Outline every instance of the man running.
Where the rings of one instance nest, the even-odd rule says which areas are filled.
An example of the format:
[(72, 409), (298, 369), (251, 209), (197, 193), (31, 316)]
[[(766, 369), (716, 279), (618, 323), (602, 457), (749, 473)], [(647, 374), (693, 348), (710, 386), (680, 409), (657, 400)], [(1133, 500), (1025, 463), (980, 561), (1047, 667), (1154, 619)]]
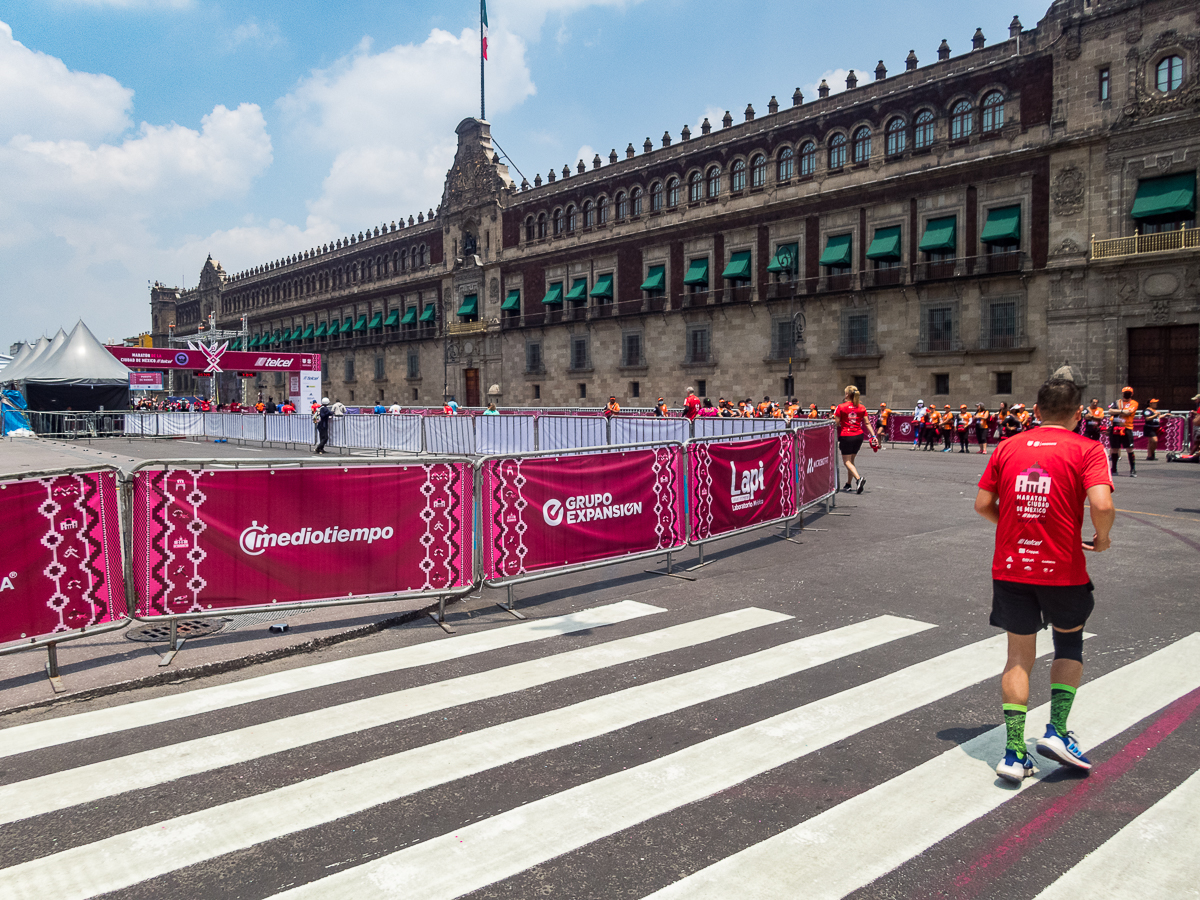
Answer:
[(1133, 388), (1127, 386), (1122, 389), (1122, 398), (1111, 413), (1110, 441), (1109, 454), (1111, 465), (1111, 474), (1116, 477), (1121, 448), (1126, 449), (1130, 468), (1130, 477), (1137, 478), (1134, 451), (1134, 418), (1139, 405), (1133, 398)]
[[(1079, 388), (1073, 381), (1054, 377), (1039, 389), (1036, 410), (1043, 423), (1034, 434), (1004, 441), (992, 455), (982, 477), (974, 507), (977, 513), (997, 526), (992, 570), (993, 600), (990, 623), (1008, 632), (1008, 656), (1001, 685), (1007, 737), (1005, 755), (995, 770), (1002, 779), (1018, 784), (1037, 772), (1026, 750), (1025, 733), (1030, 673), (1036, 658), (1036, 634), (1047, 624), (1053, 626), (1054, 659), (1051, 669), (1051, 720), (1036, 746), (1039, 755), (1087, 772), (1092, 766), (1067, 729), (1067, 719), (1082, 676), (1083, 628), (1094, 606), (1083, 550), (1102, 552), (1110, 547), (1109, 533), (1116, 516), (1111, 497), (1113, 488), (1102, 447), (1072, 432), (1079, 416)], [(1085, 498), (1088, 502), (1095, 535), (1089, 543), (1080, 541)]]
[(862, 494), (865, 484), (865, 478), (860, 475), (855, 465), (855, 458), (862, 446), (864, 426), (870, 436), (871, 447), (877, 446), (876, 432), (870, 422), (868, 411), (859, 401), (860, 393), (857, 387), (852, 385), (845, 388), (845, 399), (843, 403), (835, 407), (834, 416), (838, 424), (838, 438), (839, 448), (847, 473), (847, 482), (844, 488), (845, 492), (856, 488), (857, 494)]

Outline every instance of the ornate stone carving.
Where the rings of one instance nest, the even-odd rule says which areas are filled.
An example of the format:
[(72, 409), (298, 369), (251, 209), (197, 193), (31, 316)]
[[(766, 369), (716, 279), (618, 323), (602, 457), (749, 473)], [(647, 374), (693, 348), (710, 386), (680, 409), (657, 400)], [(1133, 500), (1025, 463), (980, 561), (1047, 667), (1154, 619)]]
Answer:
[(1154, 323), (1159, 325), (1166, 324), (1170, 319), (1170, 299), (1165, 297), (1156, 299), (1151, 302), (1151, 317)]
[(486, 123), (473, 119), (465, 119), (456, 129), (459, 141), (453, 165), (447, 175), (441, 207), (449, 211), (480, 205), (497, 200), (502, 191), (513, 189), (513, 183), (508, 174), (508, 167), (499, 163), (491, 143), (490, 128)]
[(1079, 213), (1083, 207), (1085, 177), (1077, 166), (1068, 166), (1059, 170), (1054, 180), (1051, 193), (1055, 215), (1060, 216), (1070, 216)]
[(498, 278), (493, 277), (490, 282), (489, 287), (489, 297), (493, 300), (497, 300), (499, 297), (499, 282)]
[(1052, 252), (1051, 256), (1059, 256), (1078, 255), (1084, 252), (1072, 238), (1065, 238)]

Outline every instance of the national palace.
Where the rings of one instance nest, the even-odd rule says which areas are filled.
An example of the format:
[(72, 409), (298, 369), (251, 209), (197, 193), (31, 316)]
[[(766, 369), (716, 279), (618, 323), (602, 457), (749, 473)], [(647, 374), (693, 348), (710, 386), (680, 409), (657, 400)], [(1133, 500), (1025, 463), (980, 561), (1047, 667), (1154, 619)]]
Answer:
[(1006, 40), (990, 43), (979, 30), (957, 55), (945, 40), (924, 61), (911, 51), (899, 66), (849, 75), (843, 92), (787, 96), (621, 149), (516, 183), (492, 141), (489, 122), (468, 118), (457, 127), (458, 148), (438, 208), (229, 275), (210, 257), (195, 289), (152, 287), (152, 337), (159, 346), (212, 321), (252, 349), (321, 353), (324, 394), (350, 404), (440, 405), (447, 394), (472, 407), (494, 399), (506, 406), (596, 406), (614, 394), (627, 406), (680, 401), (687, 386), (715, 399), (789, 395), (826, 405), (856, 382), (871, 403), (1030, 401), (1049, 372), (1069, 364), (1089, 395), (1112, 399), (1125, 383), (1178, 409), (1197, 391), (1200, 314), (1200, 231), (1196, 227), (1196, 173), (1200, 150), (1200, 8), (1193, 0), (1055, 0), (1035, 29), (1012, 20)]

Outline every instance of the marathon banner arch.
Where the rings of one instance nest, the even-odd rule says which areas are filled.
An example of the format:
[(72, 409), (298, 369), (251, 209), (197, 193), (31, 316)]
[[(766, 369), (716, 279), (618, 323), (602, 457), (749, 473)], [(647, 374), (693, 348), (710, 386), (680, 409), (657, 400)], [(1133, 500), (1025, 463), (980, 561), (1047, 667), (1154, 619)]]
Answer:
[(108, 470), (0, 481), (0, 528), (6, 536), (0, 568), (0, 644), (74, 632), (127, 618), (117, 474)]
[(491, 459), (482, 464), (482, 550), (484, 579), (493, 582), (637, 554), (678, 549), (686, 545), (684, 500), (683, 449), (678, 444), (645, 449), (564, 456)]
[(832, 423), (804, 428), (797, 433), (799, 502), (802, 509), (835, 493), (837, 489), (837, 453), (836, 426)]
[(418, 465), (217, 470), (193, 469), (140, 470), (134, 473), (133, 570), (138, 617), (191, 614), (240, 607), (393, 594), (443, 594), (473, 585), (473, 469), (466, 461)]
[(755, 440), (694, 442), (687, 445), (691, 494), (691, 541), (697, 542), (795, 516), (798, 510), (795, 471), (797, 438), (790, 431)]

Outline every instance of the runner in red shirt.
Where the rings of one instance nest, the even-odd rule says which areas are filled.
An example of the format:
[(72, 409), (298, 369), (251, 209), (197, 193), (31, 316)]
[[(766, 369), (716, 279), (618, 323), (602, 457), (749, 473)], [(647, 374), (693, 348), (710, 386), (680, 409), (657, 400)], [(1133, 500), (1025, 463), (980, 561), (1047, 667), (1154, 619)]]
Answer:
[(690, 421), (695, 419), (699, 413), (701, 406), (701, 400), (696, 396), (693, 388), (689, 387), (687, 390), (687, 395), (684, 402), (684, 410), (683, 415)]
[[(1052, 625), (1055, 656), (1051, 669), (1051, 721), (1037, 744), (1038, 754), (1084, 771), (1092, 767), (1065, 726), (1082, 674), (1082, 629), (1094, 606), (1083, 550), (1102, 552), (1110, 546), (1109, 532), (1116, 516), (1111, 497), (1113, 486), (1102, 446), (1072, 431), (1079, 420), (1079, 388), (1073, 381), (1052, 378), (1039, 389), (1036, 411), (1043, 425), (1011, 437), (996, 448), (980, 481), (974, 510), (997, 526), (992, 570), (993, 600), (990, 624), (1008, 631), (1008, 658), (1002, 681), (1003, 708), (1008, 735), (1005, 757), (996, 768), (998, 776), (1017, 784), (1036, 772), (1025, 745), (1025, 722), (1029, 693), (1029, 674), (1036, 659), (1036, 634), (1047, 624)], [(1089, 504), (1094, 536), (1089, 544), (1081, 541), (1085, 498)]]
[(869, 434), (872, 447), (878, 447), (878, 441), (867, 410), (859, 401), (860, 391), (854, 386), (846, 386), (845, 391), (845, 401), (834, 408), (834, 417), (838, 424), (838, 436), (839, 448), (847, 473), (847, 482), (843, 490), (849, 491), (855, 488), (858, 494), (862, 494), (865, 484), (865, 478), (860, 475), (855, 464), (856, 455), (861, 448), (864, 437), (864, 427)]

